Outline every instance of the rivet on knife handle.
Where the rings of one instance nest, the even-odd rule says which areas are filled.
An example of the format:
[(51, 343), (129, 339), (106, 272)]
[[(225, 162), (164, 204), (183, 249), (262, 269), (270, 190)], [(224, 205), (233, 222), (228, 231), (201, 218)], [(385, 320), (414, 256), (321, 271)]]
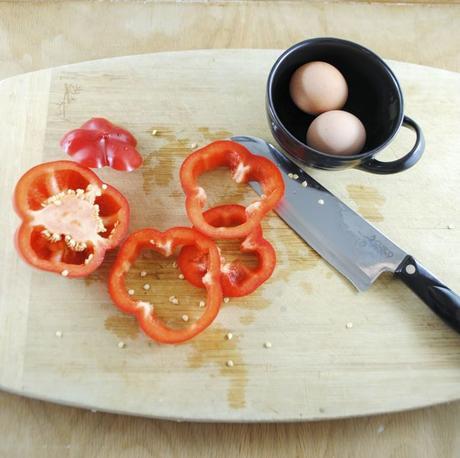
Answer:
[(403, 261), (395, 272), (395, 276), (401, 279), (414, 292), (440, 317), (449, 325), (460, 333), (460, 296), (455, 293), (451, 290), (426, 269), (411, 256), (407, 256)]

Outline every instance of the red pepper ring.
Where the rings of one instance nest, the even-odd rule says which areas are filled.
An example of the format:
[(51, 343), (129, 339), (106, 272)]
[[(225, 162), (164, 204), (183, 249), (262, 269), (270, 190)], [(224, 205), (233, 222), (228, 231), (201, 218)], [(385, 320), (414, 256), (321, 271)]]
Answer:
[[(252, 293), (272, 275), (276, 262), (276, 255), (273, 247), (263, 236), (262, 228), (259, 224), (243, 241), (240, 246), (240, 252), (245, 253), (254, 253), (258, 258), (258, 266), (253, 270), (239, 261), (225, 263), (221, 267), (221, 283), (224, 296), (239, 297)], [(193, 285), (202, 288), (204, 287), (202, 279), (207, 267), (207, 259), (206, 255), (193, 246), (184, 246), (177, 259), (178, 265), (185, 278)], [(231, 227), (246, 221), (247, 217), (244, 207), (239, 205), (222, 205), (206, 211), (203, 215), (207, 223), (213, 226)]]
[[(267, 213), (274, 208), (284, 194), (284, 182), (280, 172), (274, 163), (267, 159), (250, 153), (247, 149), (238, 143), (230, 141), (215, 141), (189, 155), (182, 164), (180, 171), (181, 184), (186, 196), (186, 210), (189, 218), (196, 229), (206, 235), (215, 239), (234, 239), (243, 238), (253, 231)], [(231, 171), (234, 180), (238, 183), (245, 183), (249, 181), (255, 181), (261, 184), (263, 195), (246, 208), (247, 220), (238, 225), (231, 227), (214, 227), (206, 221), (203, 215), (203, 209), (206, 203), (207, 197), (203, 188), (198, 185), (198, 177), (202, 174), (219, 167), (228, 167)]]
[[(135, 315), (142, 329), (146, 335), (159, 342), (173, 344), (185, 341), (197, 335), (209, 326), (218, 314), (223, 297), (220, 282), (220, 255), (215, 242), (191, 228), (181, 227), (176, 227), (163, 232), (148, 228), (134, 232), (128, 237), (121, 247), (109, 277), (109, 293), (117, 307), (124, 312)], [(157, 315), (152, 304), (147, 302), (134, 300), (128, 293), (125, 282), (126, 274), (140, 254), (142, 249), (149, 248), (167, 257), (171, 255), (178, 246), (195, 246), (200, 251), (206, 253), (209, 260), (204, 282), (207, 293), (206, 307), (203, 314), (197, 321), (186, 328), (180, 329), (168, 328)]]

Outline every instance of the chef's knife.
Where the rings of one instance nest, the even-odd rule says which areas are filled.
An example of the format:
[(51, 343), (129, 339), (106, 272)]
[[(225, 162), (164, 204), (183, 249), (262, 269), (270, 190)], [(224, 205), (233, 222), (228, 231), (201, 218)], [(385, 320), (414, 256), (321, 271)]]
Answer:
[[(285, 196), (275, 209), (278, 215), (303, 239), (328, 262), (347, 278), (359, 290), (364, 291), (375, 281), (382, 272), (391, 271), (408, 286), (436, 313), (456, 331), (460, 333), (460, 297), (440, 281), (411, 256), (396, 245), (362, 217), (347, 206), (272, 145), (260, 138), (248, 136), (236, 136), (231, 139), (241, 144), (253, 153), (270, 159), (277, 165), (282, 173), (286, 188)], [(250, 185), (260, 194), (259, 184), (251, 181)]]

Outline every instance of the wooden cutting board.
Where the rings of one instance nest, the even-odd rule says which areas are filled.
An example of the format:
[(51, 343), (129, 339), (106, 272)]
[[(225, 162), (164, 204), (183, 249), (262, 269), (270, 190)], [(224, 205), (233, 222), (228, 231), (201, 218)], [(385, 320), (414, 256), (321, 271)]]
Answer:
[[(106, 170), (97, 173), (124, 192), (132, 206), (131, 231), (148, 225), (162, 229), (187, 223), (178, 176), (179, 165), (195, 144), (200, 145), (236, 134), (252, 134), (270, 139), (264, 112), (265, 79), (280, 50), (214, 50), (143, 55), (95, 61), (31, 73), (0, 82), (0, 196), (4, 206), (0, 226), (0, 388), (19, 394), (87, 408), (181, 420), (244, 421), (283, 421), (351, 416), (413, 408), (460, 398), (460, 337), (444, 325), (412, 292), (389, 275), (383, 275), (367, 293), (360, 293), (304, 243), (273, 213), (263, 223), (265, 235), (277, 248), (278, 264), (272, 278), (251, 296), (226, 302), (214, 324), (198, 338), (179, 346), (157, 345), (139, 332), (135, 320), (116, 311), (106, 291), (107, 272), (114, 258), (113, 252), (99, 270), (87, 279), (70, 280), (31, 269), (16, 257), (12, 237), (18, 222), (10, 204), (13, 186), (23, 171), (40, 162), (65, 158), (57, 143), (62, 135), (95, 115), (103, 116), (130, 129), (137, 138), (146, 163), (143, 168), (129, 174)], [(460, 74), (404, 63), (390, 62), (405, 92), (406, 113), (422, 124), (427, 140), (426, 154), (418, 165), (407, 172), (392, 176), (376, 176), (356, 171), (310, 173), (417, 258), (456, 291), (460, 291)], [(197, 317), (201, 292), (178, 279), (171, 259), (150, 259), (147, 254), (134, 268), (130, 281), (138, 296), (148, 298), (170, 319), (179, 320), (184, 313)], [(218, 171), (203, 180), (214, 202), (247, 202), (254, 194), (245, 186), (232, 185), (225, 172)], [(387, 159), (409, 149), (414, 138), (403, 131), (384, 155)], [(181, 304), (168, 306), (168, 295), (177, 295)], [(148, 282), (153, 287), (147, 293), (141, 286)], [(149, 273), (142, 279), (138, 272), (143, 269)], [(225, 247), (235, 252), (236, 243)]]

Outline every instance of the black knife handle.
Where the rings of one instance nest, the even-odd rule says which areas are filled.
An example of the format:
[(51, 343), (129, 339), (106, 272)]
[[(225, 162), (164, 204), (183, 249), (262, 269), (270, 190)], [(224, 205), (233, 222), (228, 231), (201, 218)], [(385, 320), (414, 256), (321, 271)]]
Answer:
[(455, 330), (460, 333), (460, 296), (455, 293), (440, 281), (412, 257), (408, 255), (398, 267), (394, 275), (399, 278), (414, 292), (440, 317)]

